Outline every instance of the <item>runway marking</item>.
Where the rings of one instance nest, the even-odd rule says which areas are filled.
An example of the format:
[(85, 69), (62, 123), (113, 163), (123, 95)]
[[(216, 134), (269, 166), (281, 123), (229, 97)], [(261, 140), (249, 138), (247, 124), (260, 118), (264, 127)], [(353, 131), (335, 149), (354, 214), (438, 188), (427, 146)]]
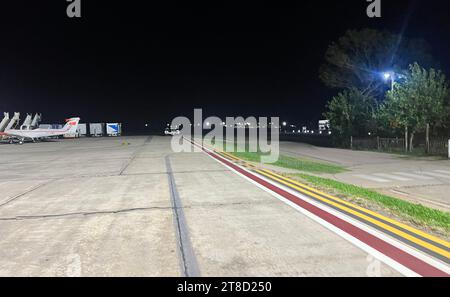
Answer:
[(382, 173), (377, 173), (373, 175), (375, 175), (384, 178), (382, 177), (386, 178), (399, 181), (411, 181), (411, 179), (410, 178), (400, 177), (392, 174)]
[(413, 179), (428, 180), (433, 180), (434, 178), (417, 174), (401, 172), (395, 172), (394, 174), (400, 175), (413, 178)]
[[(446, 178), (450, 179), (450, 175), (446, 175), (441, 173), (429, 172), (422, 172), (422, 174), (429, 176), (437, 177), (442, 178)], [(418, 173), (420, 172), (415, 172)]]
[(450, 174), (450, 171), (444, 170), (435, 170), (435, 172), (438, 172), (446, 174)]
[[(261, 169), (261, 171), (265, 172), (271, 175), (279, 178), (309, 191), (310, 192), (318, 194), (326, 198), (331, 199), (339, 203), (353, 208), (389, 223), (399, 227), (403, 229), (418, 235), (424, 238), (442, 245), (446, 248), (450, 248), (450, 243), (434, 236), (428, 234), (422, 231), (402, 223), (398, 222), (387, 217), (359, 206), (338, 198), (325, 193), (319, 190), (310, 187), (297, 181), (281, 175), (275, 173), (266, 169)], [(252, 165), (255, 169), (257, 167)], [(224, 152), (218, 152), (221, 154)], [(231, 156), (233, 155), (227, 154), (225, 154)], [(256, 171), (260, 171), (257, 168)]]
[[(417, 258), (406, 252), (401, 248), (399, 248), (385, 241), (350, 223), (343, 217), (339, 217), (315, 205), (276, 186), (255, 176), (248, 172), (227, 161), (221, 162), (228, 162), (228, 166), (263, 186), (274, 192), (312, 214), (343, 231), (358, 240), (358, 244), (353, 241), (358, 247), (362, 248), (361, 244), (367, 245), (371, 248), (376, 250), (389, 258), (402, 265), (404, 269), (398, 269), (403, 273), (410, 276), (415, 274), (427, 276), (448, 276), (449, 274), (429, 264), (421, 259)], [(409, 273), (405, 269), (411, 270)], [(337, 234), (341, 234), (340, 230)], [(390, 261), (386, 261), (391, 265)]]
[(367, 180), (380, 183), (384, 183), (396, 181), (401, 181), (424, 180), (434, 180), (437, 178), (446, 178), (450, 179), (450, 171), (438, 170), (433, 171), (435, 172), (427, 171), (416, 171), (413, 173), (400, 172), (388, 173), (382, 173), (360, 174), (356, 174), (352, 176), (361, 178)]
[(413, 232), (409, 232), (402, 228), (396, 228), (399, 226), (380, 219), (380, 215), (374, 216), (369, 214), (366, 210), (356, 207), (350, 203), (346, 203), (349, 207), (343, 205), (336, 199), (327, 199), (310, 191), (308, 191), (296, 186), (292, 183), (286, 182), (279, 178), (274, 178), (269, 176), (269, 178), (275, 179), (277, 181), (300, 192), (317, 199), (336, 209), (344, 211), (347, 214), (358, 219), (362, 219), (362, 221), (367, 223), (373, 227), (387, 231), (392, 236), (401, 240), (405, 239), (414, 246), (426, 252), (430, 251), (435, 257), (450, 263), (449, 259), (450, 255), (449, 248), (444, 246), (439, 243), (434, 243), (433, 240), (427, 240), (427, 238), (419, 238), (423, 236), (416, 236)]
[(353, 175), (356, 177), (357, 177), (371, 181), (380, 182), (378, 183), (383, 183), (390, 182), (390, 181), (386, 179), (380, 178), (365, 174), (364, 174)]
[[(299, 210), (366, 251), (374, 255), (392, 267), (406, 275), (410, 275), (437, 276), (449, 276), (449, 267), (427, 255), (419, 252), (406, 244), (392, 239), (388, 236), (360, 222), (336, 209), (342, 207), (337, 198), (311, 188), (312, 191), (307, 191), (309, 187), (300, 183), (306, 189), (299, 189), (307, 196), (301, 196), (300, 191), (294, 191), (290, 179), (280, 176), (270, 171), (263, 169), (268, 177), (251, 171), (255, 170), (245, 169), (235, 164), (225, 156), (202, 147), (206, 153), (237, 173), (248, 179), (257, 186), (273, 192), (277, 198), (287, 200), (287, 203)], [(369, 216), (374, 215), (382, 220), (382, 216), (344, 201), (347, 205), (347, 210), (351, 210), (350, 214), (358, 216), (356, 209), (366, 211), (365, 217), (374, 224), (376, 223), (398, 233), (397, 240), (405, 237), (442, 253), (448, 258), (448, 248), (450, 243), (385, 217), (385, 222), (378, 222)], [(325, 205), (311, 199), (322, 198), (322, 202), (328, 200)], [(319, 212), (310, 206), (315, 206), (326, 213)], [(274, 177), (269, 175), (273, 175), (285, 184), (274, 181)], [(351, 225), (351, 227), (344, 224), (337, 220), (341, 220)], [(435, 247), (431, 247), (434, 240)], [(332, 209), (330, 205), (336, 208)], [(394, 229), (394, 225), (398, 230)]]

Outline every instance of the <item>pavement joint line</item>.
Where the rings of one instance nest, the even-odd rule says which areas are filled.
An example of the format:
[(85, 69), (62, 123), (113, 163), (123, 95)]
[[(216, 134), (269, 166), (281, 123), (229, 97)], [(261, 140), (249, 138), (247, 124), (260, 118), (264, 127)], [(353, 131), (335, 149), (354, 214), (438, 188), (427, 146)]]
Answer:
[(12, 197), (4, 202), (0, 204), (0, 207), (2, 207), (24, 196), (32, 192), (49, 184), (59, 179), (51, 179), (37, 185), (25, 191)]
[(173, 207), (173, 215), (177, 238), (178, 252), (183, 275), (185, 277), (200, 277), (200, 271), (189, 235), (188, 228), (181, 201), (177, 189), (170, 161), (168, 154), (165, 158), (166, 167), (170, 192), (170, 196)]
[(142, 145), (139, 146), (133, 154), (129, 161), (125, 164), (124, 165), (119, 172), (119, 175), (122, 175), (123, 173), (136, 158), (139, 153), (144, 149), (145, 145), (151, 142), (152, 136), (148, 136), (145, 141), (144, 141)]

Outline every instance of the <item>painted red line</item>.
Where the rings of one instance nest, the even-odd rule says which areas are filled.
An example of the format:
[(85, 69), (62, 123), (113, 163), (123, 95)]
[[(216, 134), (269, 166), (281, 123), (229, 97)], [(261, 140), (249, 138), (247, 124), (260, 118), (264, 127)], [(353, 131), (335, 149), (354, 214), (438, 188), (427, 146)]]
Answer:
[(240, 173), (294, 203), (340, 229), (387, 256), (397, 262), (422, 276), (429, 277), (449, 277), (448, 274), (421, 260), (390, 244), (367, 232), (331, 214), (299, 198), (280, 188), (275, 186), (260, 178), (244, 170), (225, 159), (211, 152), (203, 150), (208, 154), (218, 160)]

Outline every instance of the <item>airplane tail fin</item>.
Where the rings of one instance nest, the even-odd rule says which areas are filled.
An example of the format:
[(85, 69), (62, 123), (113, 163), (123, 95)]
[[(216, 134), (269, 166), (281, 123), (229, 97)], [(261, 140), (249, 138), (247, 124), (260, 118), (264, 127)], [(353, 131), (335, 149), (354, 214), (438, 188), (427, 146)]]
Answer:
[(66, 120), (66, 123), (63, 129), (65, 131), (67, 131), (66, 134), (75, 134), (77, 131), (78, 126), (80, 119), (81, 118), (71, 118)]

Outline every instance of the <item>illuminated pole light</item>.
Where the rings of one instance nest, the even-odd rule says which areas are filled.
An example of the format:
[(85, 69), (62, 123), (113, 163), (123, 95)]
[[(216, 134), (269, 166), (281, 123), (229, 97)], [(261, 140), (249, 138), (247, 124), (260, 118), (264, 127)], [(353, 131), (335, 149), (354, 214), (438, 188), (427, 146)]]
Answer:
[(395, 80), (395, 76), (396, 76), (394, 72), (390, 71), (389, 72), (385, 72), (384, 71), (383, 76), (385, 80), (386, 81), (390, 80), (391, 86), (391, 91), (393, 91), (394, 87)]

